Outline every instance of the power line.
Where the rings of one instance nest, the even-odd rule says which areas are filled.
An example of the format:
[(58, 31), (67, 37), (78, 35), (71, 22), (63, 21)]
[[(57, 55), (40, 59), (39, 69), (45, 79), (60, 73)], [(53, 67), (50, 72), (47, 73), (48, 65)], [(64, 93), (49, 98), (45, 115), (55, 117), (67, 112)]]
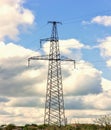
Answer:
[(84, 19), (86, 19), (98, 14), (101, 15), (99, 14), (106, 13), (110, 13), (111, 15), (111, 10), (103, 10), (105, 11), (100, 11), (93, 13), (82, 16), (80, 16), (68, 19), (69, 20), (65, 19), (67, 20), (62, 20), (64, 21), (63, 24), (69, 24), (78, 22)]
[[(67, 19), (62, 20), (63, 25), (70, 24), (72, 24), (80, 21), (84, 19), (89, 18), (97, 14), (108, 13), (110, 13), (111, 15), (111, 10), (103, 10), (105, 11), (100, 11), (93, 13), (82, 16), (75, 17)], [(37, 32), (34, 33), (39, 32), (40, 35), (40, 31), (42, 34), (43, 37), (43, 32), (41, 32), (43, 29), (48, 25), (46, 24), (43, 25), (38, 28), (39, 29), (35, 31)], [(35, 42), (37, 40), (34, 40), (30, 42), (30, 44)], [(26, 42), (24, 41), (28, 38), (26, 38), (21, 42)]]

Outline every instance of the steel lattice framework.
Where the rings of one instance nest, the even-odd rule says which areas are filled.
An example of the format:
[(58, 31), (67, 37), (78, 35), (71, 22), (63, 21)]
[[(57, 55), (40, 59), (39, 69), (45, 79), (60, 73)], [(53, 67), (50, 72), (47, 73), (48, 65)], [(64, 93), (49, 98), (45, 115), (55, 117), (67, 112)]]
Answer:
[(45, 110), (44, 120), (44, 124), (48, 124), (50, 125), (55, 124), (61, 126), (61, 125), (65, 125), (65, 115), (64, 106), (63, 91), (62, 80), (61, 65), (61, 61), (73, 61), (75, 64), (75, 60), (70, 59), (65, 57), (61, 57), (59, 47), (59, 41), (57, 29), (57, 24), (61, 24), (60, 22), (52, 21), (51, 21), (47, 23), (51, 23), (53, 25), (52, 28), (52, 33), (50, 38), (42, 39), (39, 41), (50, 41), (50, 50), (49, 55), (38, 56), (30, 57), (28, 60), (28, 61), (33, 60), (49, 60), (48, 72), (47, 83), (46, 95)]
[(50, 41), (50, 48), (49, 59), (52, 59), (50, 60), (49, 61), (48, 75), (47, 84), (46, 100), (45, 109), (45, 120), (44, 118), (45, 124), (50, 124), (57, 123), (58, 125), (65, 124), (65, 119), (64, 106), (63, 93), (62, 80), (61, 69), (61, 65), (59, 45), (58, 39), (57, 28), (56, 26), (57, 22), (51, 22), (49, 23), (53, 23), (52, 33)]

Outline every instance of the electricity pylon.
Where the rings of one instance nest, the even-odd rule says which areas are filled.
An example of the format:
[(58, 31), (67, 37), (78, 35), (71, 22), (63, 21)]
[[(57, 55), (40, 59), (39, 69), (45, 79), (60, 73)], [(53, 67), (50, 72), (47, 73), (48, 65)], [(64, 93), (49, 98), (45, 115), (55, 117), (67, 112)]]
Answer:
[(28, 58), (28, 61), (33, 60), (47, 60), (49, 61), (48, 70), (47, 85), (46, 94), (45, 111), (44, 120), (44, 124), (46, 124), (53, 125), (53, 124), (61, 126), (61, 125), (65, 125), (66, 121), (65, 116), (64, 102), (63, 93), (62, 79), (61, 66), (61, 61), (70, 61), (74, 62), (74, 66), (75, 64), (75, 60), (70, 59), (65, 57), (61, 57), (59, 47), (59, 41), (57, 29), (57, 24), (61, 24), (60, 22), (52, 21), (47, 22), (50, 23), (53, 25), (52, 28), (52, 33), (50, 38), (41, 39), (40, 42), (41, 44), (43, 40), (44, 41), (50, 41), (50, 50), (49, 55), (37, 56), (32, 57)]

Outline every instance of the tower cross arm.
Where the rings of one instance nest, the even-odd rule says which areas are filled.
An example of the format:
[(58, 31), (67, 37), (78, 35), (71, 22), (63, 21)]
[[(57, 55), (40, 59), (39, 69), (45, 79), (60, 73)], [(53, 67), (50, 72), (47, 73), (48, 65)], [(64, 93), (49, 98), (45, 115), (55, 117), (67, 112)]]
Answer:
[(41, 56), (35, 56), (28, 58), (28, 66), (30, 66), (30, 61), (33, 60), (49, 60), (49, 55), (43, 55)]
[(42, 47), (42, 42), (48, 42), (48, 41), (52, 42), (53, 41), (58, 42), (58, 38), (52, 37), (48, 38), (40, 39), (40, 47)]
[(57, 24), (62, 24), (62, 22), (52, 21), (48, 21), (48, 23)]
[(74, 70), (76, 67), (76, 61), (72, 59), (68, 58), (64, 56), (63, 56), (60, 58), (55, 59), (51, 58), (48, 58), (51, 56), (47, 55), (43, 55), (41, 56), (35, 56), (28, 58), (28, 66), (30, 66), (30, 61), (33, 60), (52, 60), (59, 61), (57, 60), (63, 61), (67, 61), (75, 63), (74, 64)]
[(40, 46), (42, 49), (42, 42), (50, 41), (52, 39), (48, 38), (43, 38), (45, 39), (40, 39)]
[(76, 60), (74, 60), (64, 56), (62, 56), (60, 60), (63, 61), (67, 61), (75, 63), (74, 64), (74, 70), (76, 67)]

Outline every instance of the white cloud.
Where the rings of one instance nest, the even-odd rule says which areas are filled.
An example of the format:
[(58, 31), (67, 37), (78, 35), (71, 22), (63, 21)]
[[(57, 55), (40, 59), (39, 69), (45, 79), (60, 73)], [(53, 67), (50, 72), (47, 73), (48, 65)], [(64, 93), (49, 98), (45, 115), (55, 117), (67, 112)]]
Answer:
[[(8, 37), (12, 39), (13, 39), (17, 38), (17, 34), (18, 36), (20, 32), (19, 27), (20, 26), (24, 27), (22, 26), (32, 25), (34, 21), (34, 17), (31, 11), (23, 7), (23, 2), (25, 1), (21, 0), (0, 0), (0, 18), (1, 16), (0, 23), (0, 40), (2, 40), (6, 38), (4, 37)], [(22, 29), (21, 31), (23, 31)]]
[(106, 91), (111, 90), (111, 81), (104, 78), (102, 78), (102, 82), (101, 82), (103, 90)]
[(12, 123), (16, 125), (24, 125), (28, 123), (30, 124), (35, 123), (36, 125), (36, 123), (40, 124), (38, 123), (43, 123), (44, 115), (43, 116), (44, 110), (44, 109), (35, 108), (31, 108), (27, 107), (29, 108), (19, 107), (14, 108), (12, 107), (7, 107), (3, 108), (5, 107), (0, 107), (0, 116), (1, 114), (0, 119), (0, 124), (7, 124)]
[(106, 91), (97, 95), (93, 95), (86, 97), (85, 97), (84, 101), (85, 105), (92, 107), (92, 109), (105, 110), (110, 110), (111, 108), (110, 104), (108, 103), (111, 102), (111, 96), (110, 95), (111, 91), (109, 90), (108, 92)]
[[(65, 85), (64, 87), (66, 96), (67, 95), (85, 95), (93, 93), (94, 94), (100, 93), (102, 92), (101, 79), (101, 72), (97, 70), (90, 64), (83, 61), (80, 61), (82, 62), (78, 62), (80, 63), (76, 65), (77, 68), (76, 69), (71, 71), (69, 76), (64, 80), (64, 85)], [(68, 68), (69, 65), (68, 64), (66, 68)]]
[[(82, 53), (81, 49), (88, 48), (86, 49), (90, 49), (86, 46), (78, 41), (79, 40), (73, 39), (71, 39), (67, 40), (60, 40), (59, 43), (60, 43), (60, 47), (61, 55), (68, 57), (72, 59), (78, 61), (79, 59), (79, 65), (77, 61), (76, 65), (76, 69), (73, 69), (74, 64), (69, 62), (68, 64), (64, 62), (64, 66), (62, 66), (63, 78), (64, 91), (65, 95), (83, 95), (91, 93), (98, 93), (102, 92), (101, 79), (101, 72), (95, 69), (90, 63), (86, 63), (86, 62), (81, 60), (82, 58)], [(49, 42), (48, 42), (44, 44), (44, 49), (45, 53), (49, 54)], [(87, 83), (86, 81), (87, 78)], [(81, 83), (83, 84), (80, 84)]]
[(101, 93), (97, 94), (92, 94), (81, 96), (69, 96), (65, 97), (66, 109), (73, 109), (71, 110), (75, 109), (75, 110), (77, 109), (84, 110), (88, 109), (87, 110), (91, 109), (92, 110), (111, 110), (111, 106), (110, 106), (109, 102), (111, 102), (111, 97), (110, 93), (111, 95), (111, 90), (107, 91), (105, 91)]
[(34, 54), (34, 52), (29, 49), (27, 49), (19, 45), (18, 45), (11, 43), (5, 44), (5, 43), (1, 41), (0, 44), (0, 55), (1, 55), (0, 59), (5, 59), (13, 57), (13, 58), (16, 57), (23, 57), (26, 56), (24, 57), (28, 56), (27, 57), (31, 54)]
[(44, 108), (45, 101), (44, 98), (43, 98), (36, 96), (28, 96), (30, 97), (26, 97), (22, 98), (24, 97), (13, 98), (9, 98), (10, 101), (5, 103), (5, 105), (4, 103), (5, 107), (24, 107), (25, 108), (30, 107), (43, 108)]
[[(39, 71), (33, 71), (30, 67), (29, 69), (27, 65), (27, 61), (29, 57), (29, 56), (34, 55), (39, 55), (39, 53), (31, 51), (31, 50), (25, 48), (18, 45), (16, 45), (12, 43), (6, 44), (2, 42), (2, 44), (0, 44), (0, 56), (1, 54), (0, 61), (0, 83), (1, 81), (0, 90), (1, 95), (8, 96), (26, 96), (29, 94), (33, 95), (34, 94), (40, 93), (40, 90), (42, 91), (40, 88), (38, 92), (37, 87), (37, 82), (43, 81), (44, 80), (40, 77), (42, 76)], [(42, 70), (41, 68), (41, 72), (45, 73), (45, 66)], [(39, 69), (41, 65), (40, 65), (41, 63), (38, 63), (37, 66)], [(39, 89), (41, 86), (40, 84)], [(15, 93), (16, 92), (18, 93)]]
[(108, 37), (104, 38), (106, 39), (101, 40), (101, 44), (99, 46), (101, 52), (101, 56), (104, 58), (105, 58), (107, 66), (110, 67), (111, 67), (111, 37), (110, 36)]
[[(5, 44), (4, 42), (0, 42), (0, 56), (1, 54), (0, 61), (0, 96), (1, 94), (0, 101), (1, 102), (0, 109), (3, 111), (0, 111), (0, 120), (4, 125), (4, 122), (8, 123), (12, 123), (12, 122), (16, 124), (22, 122), (23, 124), (27, 123), (42, 122), (43, 124), (43, 118), (39, 119), (44, 112), (45, 95), (47, 75), (47, 69), (48, 67), (46, 63), (48, 61), (33, 61), (32, 60), (31, 65), (28, 69), (27, 64), (27, 59), (30, 57), (40, 55), (40, 53), (32, 51), (32, 50), (24, 48), (24, 47), (11, 43)], [(110, 109), (109, 104), (107, 104), (104, 108), (103, 104), (107, 101), (110, 101), (110, 90), (106, 93), (104, 93), (105, 89), (101, 90), (106, 86), (102, 87), (103, 85), (102, 83), (101, 85), (102, 79), (101, 72), (94, 68), (90, 63), (80, 60), (80, 62), (76, 64), (76, 68), (74, 71), (73, 67), (73, 63), (66, 63), (62, 66), (63, 78), (63, 85), (65, 97), (65, 102), (67, 110), (68, 109), (82, 109), (80, 110), (89, 109)], [(66, 46), (66, 47), (63, 52), (62, 47), (61, 49), (63, 54), (71, 54), (73, 53), (73, 49), (71, 50), (69, 46)], [(80, 43), (74, 43), (70, 45), (78, 45), (74, 47), (74, 51), (75, 51), (81, 48), (85, 48), (85, 46)], [(96, 104), (101, 104), (96, 106), (94, 103), (97, 98)], [(70, 40), (66, 40), (68, 41), (64, 44), (68, 44)], [(81, 114), (81, 118), (85, 118)], [(67, 53), (68, 50), (71, 53)], [(79, 58), (82, 59), (81, 55)], [(39, 108), (43, 108), (44, 109), (39, 109)], [(72, 40), (70, 41), (74, 41), (76, 40)], [(104, 84), (105, 86), (105, 81)]]
[(111, 37), (109, 37), (111, 36), (107, 37), (101, 41), (100, 47), (101, 51), (101, 55), (104, 57), (111, 57)]
[(111, 68), (111, 59), (110, 59), (106, 62), (107, 64), (107, 66)]
[[(70, 58), (78, 60), (82, 58), (82, 56), (81, 49), (84, 48), (88, 48), (88, 46), (86, 46), (79, 41), (75, 39), (69, 39), (65, 40), (61, 40), (59, 41), (60, 51), (62, 56), (65, 55), (69, 56)], [(44, 51), (44, 52), (48, 54), (49, 52), (49, 47), (50, 49), (49, 45), (50, 46), (49, 42), (47, 42), (43, 45)]]
[(91, 110), (86, 109), (88, 110), (66, 110), (66, 116), (68, 119), (68, 123), (73, 123), (71, 124), (76, 123), (95, 123), (93, 122), (94, 120), (95, 119), (101, 115), (105, 115), (110, 113), (110, 111), (96, 110), (97, 109), (93, 110), (89, 109)]
[(100, 24), (106, 26), (111, 26), (111, 16), (98, 16), (94, 17), (91, 21), (91, 23), (95, 23)]

